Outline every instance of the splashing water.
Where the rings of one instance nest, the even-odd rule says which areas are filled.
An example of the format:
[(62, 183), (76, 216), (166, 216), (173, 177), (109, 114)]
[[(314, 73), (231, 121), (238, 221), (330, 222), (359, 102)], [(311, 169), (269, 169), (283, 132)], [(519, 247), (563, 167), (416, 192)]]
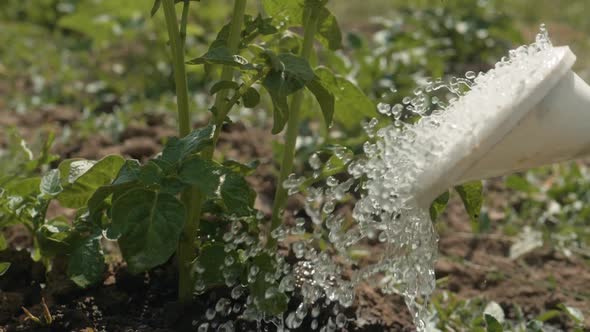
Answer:
[[(343, 308), (353, 306), (356, 285), (372, 282), (387, 293), (402, 294), (412, 315), (418, 332), (428, 330), (428, 300), (435, 287), (434, 263), (437, 257), (438, 238), (429, 215), (429, 204), (443, 191), (459, 182), (472, 163), (497, 142), (490, 142), (491, 133), (509, 130), (507, 119), (521, 118), (535, 101), (530, 95), (544, 95), (551, 86), (547, 78), (564, 56), (563, 50), (552, 46), (543, 25), (534, 43), (513, 50), (486, 73), (467, 72), (464, 77), (430, 81), (396, 105), (379, 104), (378, 111), (389, 118), (386, 124), (374, 119), (362, 125), (370, 139), (363, 146), (364, 154), (355, 157), (345, 148), (332, 147), (327, 160), (322, 152), (312, 155), (308, 161), (314, 175), (310, 178), (298, 177), (293, 174), (282, 184), (292, 195), (304, 189), (305, 200), (304, 211), (310, 221), (295, 214), (293, 226), (282, 225), (269, 234), (278, 242), (287, 243), (286, 238), (298, 240), (288, 245), (297, 263), (290, 263), (281, 255), (267, 250), (262, 242), (244, 232), (246, 228), (237, 220), (223, 237), (224, 251), (229, 252), (244, 244), (243, 256), (251, 259), (262, 253), (273, 260), (276, 270), (261, 271), (258, 265), (249, 267), (246, 286), (239, 281), (232, 267), (236, 259), (233, 255), (226, 256), (222, 268), (225, 284), (232, 289), (225, 297), (208, 299), (212, 304), (200, 320), (192, 322), (198, 331), (218, 330), (233, 331), (240, 328), (232, 322), (236, 318), (255, 322), (260, 331), (262, 321), (276, 325), (278, 331), (305, 328), (322, 332), (341, 330), (348, 323)], [(271, 300), (284, 293), (291, 293), (292, 310), (278, 317), (265, 315), (257, 309), (260, 299), (247, 293), (248, 286), (261, 281), (276, 285), (265, 290), (264, 298)], [(358, 264), (357, 255), (369, 243), (379, 243), (371, 249), (367, 264)], [(195, 288), (195, 294), (202, 294), (207, 287), (199, 278)], [(354, 209), (347, 214), (346, 204), (355, 199)], [(196, 263), (195, 273), (201, 275), (206, 268)]]
[[(467, 166), (458, 162), (477, 152), (481, 137), (489, 136), (489, 127), (486, 122), (499, 116), (499, 110), (522, 107), (524, 98), (553, 70), (561, 55), (549, 40), (545, 27), (541, 25), (541, 30), (534, 43), (513, 50), (486, 73), (467, 72), (464, 78), (452, 78), (448, 81), (436, 80), (416, 89), (413, 96), (404, 98), (402, 104), (392, 105), (379, 104), (379, 112), (391, 118), (391, 122), (377, 130), (378, 122), (375, 118), (364, 126), (372, 140), (364, 143), (364, 156), (353, 160), (344, 153), (335, 153), (348, 167), (348, 176), (341, 182), (332, 176), (325, 179), (325, 185), (307, 188), (305, 211), (314, 224), (314, 237), (294, 245), (293, 250), (297, 257), (303, 257), (310, 273), (303, 278), (301, 287), (304, 303), (313, 304), (324, 294), (331, 301), (337, 301), (344, 307), (352, 305), (355, 286), (364, 281), (375, 279), (384, 291), (397, 293), (403, 296), (419, 331), (425, 331), (427, 312), (425, 303), (435, 287), (434, 263), (437, 257), (437, 238), (429, 213), (430, 202), (439, 194), (454, 184)], [(350, 251), (363, 240), (376, 238), (384, 246), (380, 261), (359, 269), (354, 269)], [(358, 197), (352, 213), (355, 225), (345, 224), (346, 217), (334, 210), (346, 195)], [(342, 258), (338, 264), (324, 251), (317, 251), (311, 244), (327, 232), (329, 241)], [(283, 185), (293, 192), (305, 179), (293, 177)], [(313, 155), (309, 164), (315, 171), (321, 167), (318, 155)], [(413, 125), (409, 119), (419, 119)]]

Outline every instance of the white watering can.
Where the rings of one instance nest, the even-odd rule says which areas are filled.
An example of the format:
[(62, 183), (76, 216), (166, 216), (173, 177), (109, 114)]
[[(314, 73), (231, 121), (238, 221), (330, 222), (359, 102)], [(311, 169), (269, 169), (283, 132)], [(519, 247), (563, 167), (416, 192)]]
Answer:
[(427, 175), (428, 179), (420, 185), (422, 194), (416, 198), (421, 206), (428, 206), (439, 195), (450, 187), (470, 181), (504, 175), (548, 164), (570, 160), (590, 154), (590, 86), (571, 70), (576, 58), (568, 47), (556, 47), (551, 49), (555, 58), (542, 73), (542, 77), (531, 84), (523, 93), (516, 96), (511, 100), (500, 103), (492, 117), (486, 119), (485, 124), (479, 129), (465, 142), (458, 142), (452, 147), (450, 157), (436, 167), (434, 172)]

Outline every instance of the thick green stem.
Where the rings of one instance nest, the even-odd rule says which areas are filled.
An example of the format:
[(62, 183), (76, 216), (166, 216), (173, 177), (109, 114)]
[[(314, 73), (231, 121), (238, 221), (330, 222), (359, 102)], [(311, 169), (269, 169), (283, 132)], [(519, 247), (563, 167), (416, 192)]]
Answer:
[(185, 45), (187, 33), (186, 32), (189, 11), (190, 5), (190, 1), (188, 0), (184, 0), (180, 26), (180, 34), (181, 44), (184, 49)]
[(187, 78), (185, 68), (184, 49), (181, 37), (180, 36), (176, 12), (174, 6), (174, 0), (162, 0), (162, 6), (164, 10), (173, 59), (174, 76), (176, 88), (177, 103), (178, 111), (178, 118), (179, 132), (180, 136), (184, 136), (190, 133), (189, 107), (188, 96)]
[[(281, 224), (282, 216), (282, 211), (286, 203), (288, 196), (287, 190), (283, 187), (283, 183), (292, 172), (295, 153), (295, 145), (298, 133), (300, 118), (300, 110), (304, 95), (304, 91), (300, 90), (293, 96), (290, 108), (284, 147), (283, 158), (276, 188), (272, 214), (271, 231), (275, 229)], [(302, 58), (309, 61), (313, 50), (314, 37), (317, 29), (319, 17), (318, 12), (315, 8), (310, 8), (304, 24), (304, 37), (301, 55)], [(276, 241), (271, 237), (269, 237), (269, 247), (276, 247)]]
[[(182, 137), (190, 133), (190, 125), (188, 95), (187, 79), (185, 67), (184, 50), (184, 43), (183, 39), (180, 35), (177, 17), (174, 4), (174, 0), (163, 0), (162, 3), (172, 52), (177, 101), (178, 115), (179, 135)], [(194, 187), (188, 189), (182, 193), (181, 198), (187, 209), (187, 215), (183, 231), (178, 246), (177, 254), (179, 274), (178, 293), (179, 302), (186, 303), (192, 301), (193, 285), (191, 274), (190, 263), (194, 260), (196, 252), (195, 242), (195, 238), (198, 227), (199, 219), (197, 216), (198, 209), (194, 203), (200, 195), (197, 189)], [(183, 13), (188, 13), (188, 1), (184, 3)], [(186, 14), (183, 14), (183, 24), (186, 24)]]
[[(198, 231), (204, 197), (194, 186), (183, 193), (181, 198), (187, 208), (187, 220), (180, 240), (178, 249), (179, 279), (179, 302), (186, 303), (192, 299), (193, 287), (193, 281), (191, 278), (190, 264), (196, 257), (195, 237)], [(246, 6), (246, 0), (236, 0), (234, 6), (234, 10), (229, 32), (228, 47), (232, 52), (236, 53), (238, 49)], [(177, 42), (172, 41), (173, 37), (170, 37), (172, 48), (174, 54), (178, 48), (182, 53), (182, 71), (186, 84), (186, 75), (184, 69), (184, 51), (182, 47), (184, 43), (180, 37), (176, 20), (176, 15), (173, 4), (173, 0), (164, 0), (164, 9), (168, 5), (170, 13), (170, 20), (166, 17), (169, 33), (175, 32)], [(216, 126), (214, 134), (212, 148), (206, 150), (202, 152), (203, 159), (211, 159), (218, 139), (221, 127), (229, 108), (222, 113), (218, 112), (215, 121)], [(225, 90), (219, 92), (216, 97), (215, 107), (218, 109), (223, 109), (223, 103), (227, 97), (227, 91)], [(233, 75), (233, 68), (227, 66), (223, 66), (221, 80), (231, 80)], [(184, 11), (183, 12), (183, 27), (181, 27), (181, 33), (185, 28)], [(189, 11), (186, 6), (184, 10)], [(175, 77), (177, 71), (175, 66)]]

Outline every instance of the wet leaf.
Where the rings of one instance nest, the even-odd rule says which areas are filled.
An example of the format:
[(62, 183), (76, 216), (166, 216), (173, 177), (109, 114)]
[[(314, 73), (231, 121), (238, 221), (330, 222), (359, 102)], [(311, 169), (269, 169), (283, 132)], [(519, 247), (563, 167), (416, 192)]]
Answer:
[(232, 66), (238, 68), (242, 70), (255, 69), (253, 65), (248, 62), (249, 61), (240, 55), (234, 53), (228, 48), (224, 46), (218, 45), (218, 46), (210, 49), (203, 55), (201, 57), (195, 58), (187, 62), (187, 64), (192, 65), (199, 65), (203, 64), (214, 65), (223, 65)]
[(186, 214), (184, 205), (173, 195), (141, 189), (135, 189), (127, 192), (115, 200), (112, 207), (112, 224), (108, 231), (110, 238), (118, 238), (119, 245), (131, 272), (136, 273), (142, 272), (166, 262), (175, 251), (184, 223)]
[[(196, 278), (204, 283), (206, 287), (208, 287), (225, 284), (224, 271), (230, 269), (233, 274), (238, 275), (241, 273), (242, 268), (243, 268), (239, 262), (237, 253), (235, 251), (225, 252), (225, 246), (221, 244), (216, 244), (206, 243), (201, 248), (200, 254), (197, 259), (197, 264), (195, 269), (197, 273)], [(227, 256), (233, 256), (235, 263), (229, 267), (225, 265), (225, 260)], [(230, 271), (226, 271), (227, 274)]]
[[(251, 266), (256, 266), (258, 272), (253, 283), (249, 283), (250, 292), (253, 297), (258, 309), (271, 315), (278, 315), (284, 313), (287, 309), (288, 297), (277, 289), (277, 284), (266, 281), (265, 277), (267, 273), (275, 274), (275, 268), (273, 265), (273, 259), (270, 255), (263, 253), (254, 258)], [(276, 292), (266, 293), (270, 289), (276, 289)]]

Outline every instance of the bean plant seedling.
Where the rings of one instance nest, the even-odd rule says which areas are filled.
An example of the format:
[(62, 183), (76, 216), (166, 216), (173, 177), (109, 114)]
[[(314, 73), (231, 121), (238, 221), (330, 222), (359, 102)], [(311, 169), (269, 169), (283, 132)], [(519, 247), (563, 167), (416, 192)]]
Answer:
[[(186, 59), (186, 38), (190, 6), (200, 5), (195, 0), (154, 0), (151, 15), (164, 15), (176, 95), (178, 136), (168, 138), (161, 153), (144, 163), (114, 155), (96, 161), (73, 159), (62, 161), (57, 168), (48, 171), (41, 177), (27, 175), (11, 178), (0, 177), (0, 227), (18, 223), (25, 225), (34, 236), (34, 257), (51, 269), (54, 259), (66, 259), (67, 274), (79, 287), (88, 287), (102, 281), (105, 266), (101, 243), (103, 237), (117, 241), (129, 271), (141, 274), (174, 258), (178, 268), (178, 300), (185, 304), (191, 302), (194, 294), (218, 286), (246, 285), (257, 311), (271, 315), (279, 315), (286, 312), (289, 292), (294, 287), (280, 279), (283, 258), (276, 254), (278, 236), (270, 236), (280, 228), (289, 191), (284, 185), (292, 173), (304, 102), (311, 96), (319, 106), (317, 121), (322, 123), (326, 132), (334, 124), (342, 125), (339, 111), (350, 98), (369, 109), (374, 104), (353, 83), (322, 66), (315, 48), (322, 48), (324, 55), (342, 48), (342, 37), (337, 20), (326, 6), (328, 0), (264, 0), (257, 16), (247, 15), (247, 0), (235, 0), (231, 20), (221, 28), (206, 52), (195, 59)], [(242, 164), (215, 154), (221, 130), (230, 121), (228, 114), (237, 107), (256, 108), (267, 98), (272, 105), (272, 134), (285, 134), (270, 221), (253, 208), (256, 194), (245, 179), (256, 167), (256, 163)], [(212, 78), (210, 94), (215, 96), (209, 123), (194, 130), (191, 121), (187, 66), (203, 66)], [(471, 215), (476, 217), (481, 203), (481, 185), (473, 184), (458, 189)], [(38, 169), (55, 159), (48, 153), (49, 144), (36, 159), (24, 144), (21, 151), (28, 156), (27, 168)], [(47, 210), (52, 202), (76, 210), (73, 223), (62, 217), (46, 219)], [(301, 186), (311, 186), (316, 179), (325, 179), (342, 171), (346, 165), (335, 163), (322, 169), (319, 174)], [(431, 211), (433, 219), (440, 214), (448, 199), (447, 193), (436, 201)], [(8, 264), (0, 262), (0, 275), (10, 268)], [(345, 148), (327, 147), (324, 151), (341, 151)], [(0, 236), (0, 250), (7, 246)], [(362, 111), (372, 115), (374, 109)]]

